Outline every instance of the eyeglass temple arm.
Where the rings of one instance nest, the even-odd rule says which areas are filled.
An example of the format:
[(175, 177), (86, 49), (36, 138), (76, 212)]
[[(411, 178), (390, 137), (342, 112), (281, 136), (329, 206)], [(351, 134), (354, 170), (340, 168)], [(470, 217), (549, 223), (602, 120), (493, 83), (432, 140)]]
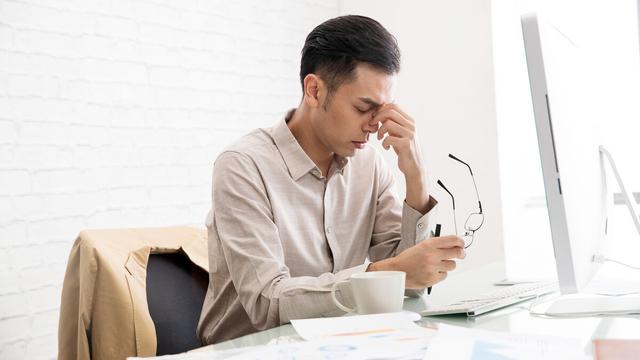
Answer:
[(457, 224), (455, 206), (455, 199), (453, 195), (446, 187), (439, 178), (437, 181), (437, 184), (447, 192), (450, 196), (452, 200), (453, 217), (454, 225), (454, 231), (458, 232), (457, 231)]
[(471, 175), (478, 201), (480, 214), (483, 214), (481, 202), (479, 197), (479, 193), (477, 187), (472, 170), (470, 166), (465, 162), (455, 156), (451, 154), (447, 155), (453, 159), (465, 165), (469, 170)]
[(442, 180), (437, 180), (437, 184), (441, 187), (450, 195), (452, 199), (453, 208), (455, 211), (455, 199), (451, 192), (449, 191), (441, 181)]

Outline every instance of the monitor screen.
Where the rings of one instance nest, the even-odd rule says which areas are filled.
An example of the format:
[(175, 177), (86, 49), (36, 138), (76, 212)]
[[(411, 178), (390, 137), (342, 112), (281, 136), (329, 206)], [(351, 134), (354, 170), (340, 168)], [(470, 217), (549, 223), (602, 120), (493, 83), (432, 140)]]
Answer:
[(580, 44), (555, 25), (539, 19), (535, 14), (522, 16), (522, 24), (526, 56), (546, 197), (559, 282), (562, 293), (576, 293), (585, 286), (598, 270), (598, 264), (593, 261), (593, 255), (602, 253), (606, 235), (608, 206), (611, 196), (607, 189), (605, 173), (599, 148), (603, 141), (603, 133), (598, 127), (603, 109), (598, 108), (597, 96), (598, 72), (591, 67), (589, 57), (582, 50)]

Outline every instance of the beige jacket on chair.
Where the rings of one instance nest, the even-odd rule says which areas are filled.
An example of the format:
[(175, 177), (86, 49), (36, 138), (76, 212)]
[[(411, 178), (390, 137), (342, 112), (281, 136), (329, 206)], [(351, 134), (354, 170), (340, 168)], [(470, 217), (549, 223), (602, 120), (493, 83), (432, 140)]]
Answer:
[(146, 293), (146, 271), (149, 254), (155, 253), (183, 251), (193, 263), (208, 272), (207, 236), (205, 230), (189, 227), (167, 227), (162, 228), (98, 230), (87, 230), (80, 233), (73, 246), (69, 257), (63, 285), (59, 326), (58, 359), (124, 359), (129, 356), (155, 356), (157, 346), (155, 328), (148, 309)]

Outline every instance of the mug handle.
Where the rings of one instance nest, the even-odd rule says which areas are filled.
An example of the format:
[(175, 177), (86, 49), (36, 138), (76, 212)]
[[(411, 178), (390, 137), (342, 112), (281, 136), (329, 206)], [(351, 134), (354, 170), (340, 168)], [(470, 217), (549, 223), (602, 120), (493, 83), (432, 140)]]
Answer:
[(335, 282), (332, 287), (331, 292), (331, 296), (334, 303), (337, 307), (346, 312), (351, 313), (355, 313), (357, 309), (351, 308), (350, 308), (344, 305), (336, 298), (335, 293), (337, 289), (337, 287), (341, 285), (342, 284), (347, 284), (351, 285), (349, 280), (340, 280), (342, 281)]

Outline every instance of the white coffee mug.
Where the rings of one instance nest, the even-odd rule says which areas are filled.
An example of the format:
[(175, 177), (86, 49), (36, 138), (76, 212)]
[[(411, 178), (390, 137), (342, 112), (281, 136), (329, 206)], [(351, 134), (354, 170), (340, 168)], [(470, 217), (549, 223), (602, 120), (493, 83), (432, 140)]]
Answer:
[[(401, 312), (403, 307), (406, 273), (401, 271), (375, 271), (354, 274), (349, 279), (336, 282), (333, 286), (331, 292), (332, 298), (335, 304), (344, 311), (351, 313), (366, 314), (370, 314), (392, 312)], [(355, 303), (355, 308), (348, 307), (341, 303), (336, 297), (336, 291), (342, 291), (346, 288), (349, 288)]]

